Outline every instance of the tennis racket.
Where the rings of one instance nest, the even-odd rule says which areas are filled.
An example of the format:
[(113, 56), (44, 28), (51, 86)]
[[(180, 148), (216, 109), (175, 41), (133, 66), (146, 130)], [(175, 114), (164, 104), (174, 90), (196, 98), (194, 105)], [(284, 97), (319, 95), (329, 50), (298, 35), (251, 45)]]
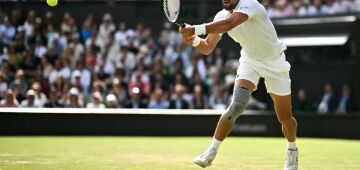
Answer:
[(179, 25), (181, 27), (185, 27), (185, 23), (181, 15), (181, 0), (162, 0), (162, 10), (165, 17), (169, 22)]

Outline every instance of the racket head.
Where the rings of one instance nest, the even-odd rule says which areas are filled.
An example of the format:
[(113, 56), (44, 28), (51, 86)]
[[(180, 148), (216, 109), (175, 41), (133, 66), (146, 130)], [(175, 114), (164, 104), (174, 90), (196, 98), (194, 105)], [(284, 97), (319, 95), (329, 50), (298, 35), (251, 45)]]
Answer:
[(179, 0), (162, 0), (162, 11), (165, 17), (169, 22), (177, 24), (182, 27), (185, 27), (185, 24), (181, 16), (181, 1)]

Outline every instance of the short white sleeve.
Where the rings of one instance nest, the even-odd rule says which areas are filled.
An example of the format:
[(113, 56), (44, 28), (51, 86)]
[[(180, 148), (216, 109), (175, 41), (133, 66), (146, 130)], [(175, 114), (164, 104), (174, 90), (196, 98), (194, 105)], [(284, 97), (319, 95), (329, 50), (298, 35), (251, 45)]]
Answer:
[[(221, 10), (223, 11), (219, 11), (215, 16), (213, 21), (215, 22), (218, 21), (226, 19), (229, 14), (230, 13), (225, 10)], [(218, 35), (222, 36), (222, 32), (221, 34)]]
[(257, 6), (252, 3), (255, 3), (250, 0), (242, 0), (240, 1), (239, 2), (239, 3), (233, 11), (234, 12), (240, 12), (245, 14), (248, 15), (249, 19), (255, 16), (259, 13), (257, 9)]

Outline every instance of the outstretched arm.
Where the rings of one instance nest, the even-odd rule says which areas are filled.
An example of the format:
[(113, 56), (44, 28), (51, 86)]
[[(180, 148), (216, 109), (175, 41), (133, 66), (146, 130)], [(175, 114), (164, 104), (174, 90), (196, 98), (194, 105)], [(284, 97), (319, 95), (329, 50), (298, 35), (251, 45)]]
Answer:
[[(247, 20), (249, 18), (248, 15), (245, 14), (240, 12), (232, 12), (229, 17), (223, 20), (221, 20), (204, 24), (205, 30), (199, 32), (203, 32), (203, 34), (218, 34), (225, 33), (229, 31)], [(195, 34), (195, 26), (188, 26), (184, 28), (179, 29), (181, 30), (180, 31), (184, 37), (189, 37)]]
[(205, 39), (199, 38), (201, 43), (196, 46), (193, 45), (194, 40), (196, 36), (195, 35), (188, 37), (183, 37), (183, 41), (185, 44), (192, 45), (201, 53), (205, 55), (209, 55), (214, 49), (221, 38), (222, 37), (218, 34), (208, 34), (208, 35)]

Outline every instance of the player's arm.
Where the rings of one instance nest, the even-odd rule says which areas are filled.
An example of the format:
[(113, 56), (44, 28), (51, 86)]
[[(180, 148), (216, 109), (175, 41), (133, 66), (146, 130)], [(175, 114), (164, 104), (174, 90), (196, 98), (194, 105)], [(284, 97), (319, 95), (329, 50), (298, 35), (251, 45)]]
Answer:
[(218, 34), (225, 33), (231, 30), (237, 26), (244, 22), (249, 18), (248, 15), (240, 12), (234, 12), (230, 14), (230, 16), (225, 19), (208, 23), (206, 24), (192, 26), (184, 27), (186, 28), (181, 28), (180, 31), (184, 37), (189, 37), (193, 35), (210, 34)]
[[(206, 33), (210, 34), (213, 33), (225, 33), (231, 30), (237, 26), (244, 22), (248, 19), (248, 16), (246, 14), (239, 12), (233, 12), (235, 13), (231, 13), (229, 17), (223, 20), (212, 22), (205, 24)], [(194, 28), (194, 34), (195, 32), (195, 26)]]
[[(215, 48), (221, 38), (222, 37), (218, 34), (208, 34), (208, 36), (204, 39), (198, 37), (194, 35), (189, 37), (183, 37), (183, 41), (185, 44), (192, 45), (201, 53), (205, 55), (209, 55)], [(197, 39), (199, 40), (194, 40)]]

